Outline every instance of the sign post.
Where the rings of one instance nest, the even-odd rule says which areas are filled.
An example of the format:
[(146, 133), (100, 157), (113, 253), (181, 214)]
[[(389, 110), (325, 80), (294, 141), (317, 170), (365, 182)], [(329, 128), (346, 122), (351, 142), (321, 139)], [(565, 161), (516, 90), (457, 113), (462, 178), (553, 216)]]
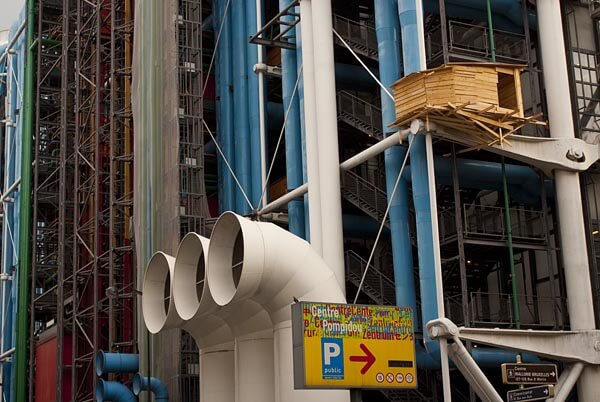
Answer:
[(503, 384), (556, 384), (558, 377), (557, 365), (553, 364), (533, 364), (511, 363), (505, 363), (501, 365)]
[(320, 388), (416, 388), (417, 384), (412, 309), (390, 306), (376, 306), (301, 302), (292, 305), (292, 323), (294, 354), (295, 389)]
[(507, 392), (507, 402), (527, 402), (532, 401), (545, 400), (554, 396), (554, 385), (545, 385), (543, 386), (538, 386), (529, 388), (513, 390)]

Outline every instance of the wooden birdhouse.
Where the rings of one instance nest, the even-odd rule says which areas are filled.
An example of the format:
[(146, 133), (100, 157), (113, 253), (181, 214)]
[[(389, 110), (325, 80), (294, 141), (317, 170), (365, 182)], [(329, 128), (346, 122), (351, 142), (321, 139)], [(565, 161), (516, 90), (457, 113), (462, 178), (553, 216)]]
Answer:
[(394, 96), (397, 119), (392, 127), (408, 126), (413, 119), (426, 117), (437, 123), (468, 132), (481, 137), (481, 142), (489, 143), (502, 142), (503, 137), (530, 123), (538, 123), (534, 117), (525, 118), (524, 114), (520, 76), (523, 66), (519, 65), (486, 63), (453, 63), (433, 69), (411, 74), (392, 85)]

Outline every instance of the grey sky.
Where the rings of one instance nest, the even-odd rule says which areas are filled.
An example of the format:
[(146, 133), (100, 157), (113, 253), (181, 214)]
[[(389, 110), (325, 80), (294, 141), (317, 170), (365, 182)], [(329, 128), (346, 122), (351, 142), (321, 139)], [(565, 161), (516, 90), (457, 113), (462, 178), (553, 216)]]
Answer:
[(0, 31), (7, 29), (9, 29), (17, 18), (19, 12), (23, 6), (25, 0), (0, 0)]

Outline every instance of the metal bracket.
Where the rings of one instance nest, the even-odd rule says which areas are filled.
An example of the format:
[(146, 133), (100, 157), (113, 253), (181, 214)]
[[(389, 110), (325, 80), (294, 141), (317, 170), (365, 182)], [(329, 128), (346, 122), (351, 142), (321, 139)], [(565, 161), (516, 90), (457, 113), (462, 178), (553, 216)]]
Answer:
[(490, 146), (479, 143), (464, 135), (458, 130), (447, 127), (431, 122), (425, 128), (425, 122), (416, 119), (411, 125), (411, 133), (416, 134), (415, 129), (425, 130), (435, 136), (476, 149), (484, 149), (534, 166), (542, 170), (546, 175), (551, 176), (553, 171), (557, 169), (571, 171), (584, 171), (590, 168), (594, 163), (600, 159), (600, 147), (575, 138), (555, 138), (533, 137), (511, 134), (505, 137), (512, 145), (494, 145)]
[(266, 64), (262, 63), (258, 64), (255, 64), (253, 68), (254, 73), (258, 74), (259, 73), (264, 73), (265, 75), (280, 78), (282, 77), (282, 71), (281, 67), (277, 66), (270, 66)]
[[(454, 341), (448, 348), (450, 357), (481, 399), (492, 401), (502, 401), (490, 382), (463, 345), (462, 340), (466, 340), (481, 344), (522, 352), (530, 352), (548, 358), (565, 362), (573, 362), (563, 372), (556, 385), (557, 395), (549, 401), (558, 402), (564, 402), (572, 389), (586, 364), (600, 365), (600, 330), (576, 331), (549, 331), (486, 329), (457, 327), (452, 321), (446, 318), (440, 318), (427, 323), (427, 331), (432, 339), (448, 338)], [(593, 349), (597, 353), (590, 353)]]
[(0, 281), (11, 281), (13, 280), (13, 276), (5, 273), (1, 273), (0, 276)]

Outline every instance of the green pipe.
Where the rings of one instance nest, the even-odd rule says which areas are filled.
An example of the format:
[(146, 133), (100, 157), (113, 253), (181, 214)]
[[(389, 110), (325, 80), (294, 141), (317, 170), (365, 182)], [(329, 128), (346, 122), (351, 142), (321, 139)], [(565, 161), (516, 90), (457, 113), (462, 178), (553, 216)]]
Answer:
[[(519, 305), (517, 291), (516, 274), (515, 270), (513, 242), (508, 189), (504, 158), (503, 156), (501, 161), (502, 169), (503, 193), (505, 215), (505, 222), (506, 226), (509, 256), (509, 262), (511, 279), (512, 301), (513, 313), (517, 330), (521, 328)], [(492, 15), (491, 0), (487, 0), (487, 11), (489, 38), (490, 43), (491, 57), (492, 62), (496, 62), (496, 53)]]
[(494, 36), (492, 17), (491, 0), (487, 0), (487, 14), (489, 30), (489, 37), (491, 56), (491, 60), (492, 62), (496, 62), (496, 52)]
[(512, 232), (508, 191), (505, 169), (504, 157), (502, 157), (502, 168), (503, 188), (504, 200), (505, 218), (507, 234), (509, 257), (511, 280), (513, 313), (516, 325), (516, 330), (521, 328), (519, 306), (517, 291), (516, 275), (514, 261), (514, 256)]
[(24, 113), (20, 194), (20, 220), (19, 243), (19, 254), (17, 274), (18, 278), (18, 288), (16, 330), (15, 373), (15, 401), (27, 401), (28, 332), (29, 316), (28, 312), (29, 302), (29, 287), (31, 256), (32, 202), (32, 149), (34, 130), (34, 64), (36, 60), (35, 51), (32, 46), (34, 40), (35, 18), (35, 7), (34, 0), (27, 0), (27, 23), (26, 44), (28, 51), (26, 57), (23, 107)]

